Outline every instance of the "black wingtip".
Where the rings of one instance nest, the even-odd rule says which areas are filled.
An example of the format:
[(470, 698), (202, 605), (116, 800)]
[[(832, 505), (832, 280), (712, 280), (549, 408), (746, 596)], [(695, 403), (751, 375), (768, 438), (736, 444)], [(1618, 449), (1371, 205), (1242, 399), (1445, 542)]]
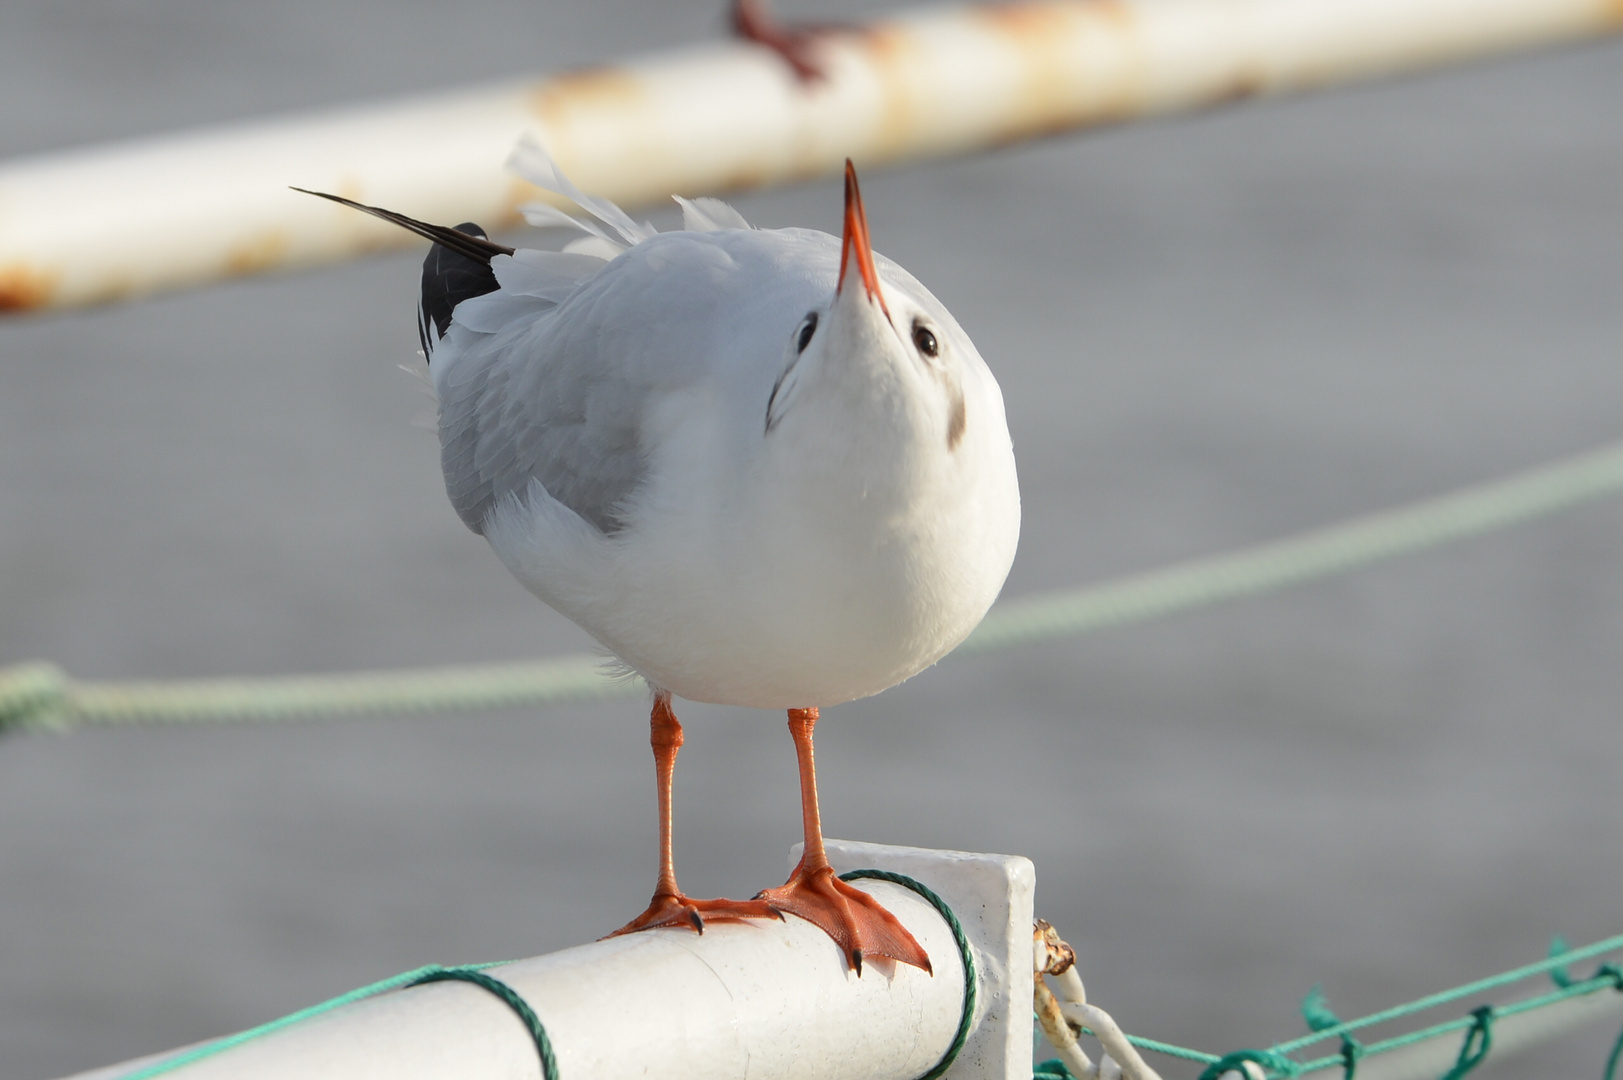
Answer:
[(495, 291), (499, 286), (491, 267), (491, 259), (498, 254), (513, 255), (516, 249), (490, 241), (478, 225), (470, 222), (453, 228), (425, 223), (395, 212), (371, 206), (337, 195), (291, 186), (292, 190), (322, 198), (382, 219), (432, 241), (434, 245), (424, 260), (421, 295), (418, 311), (417, 330), (425, 358), (432, 358), (435, 340), (443, 337), (451, 325), (453, 310), (461, 301)]
[(342, 196), (302, 188), (290, 185), (291, 190), (325, 199), (358, 210), (394, 224), (470, 258), (488, 265), (491, 259), (497, 254), (512, 255), (516, 249), (453, 228), (426, 223), (396, 212), (360, 203)]

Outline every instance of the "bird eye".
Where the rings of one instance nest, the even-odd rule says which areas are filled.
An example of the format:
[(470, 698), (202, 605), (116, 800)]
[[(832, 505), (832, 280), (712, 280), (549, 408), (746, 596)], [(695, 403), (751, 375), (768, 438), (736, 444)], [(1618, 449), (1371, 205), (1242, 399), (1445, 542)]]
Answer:
[(939, 353), (939, 344), (934, 333), (920, 322), (916, 321), (913, 326), (912, 337), (914, 343), (919, 352), (928, 357), (935, 358)]
[(797, 341), (797, 353), (803, 353), (810, 343), (815, 333), (818, 323), (818, 316), (816, 312), (810, 312), (800, 330)]

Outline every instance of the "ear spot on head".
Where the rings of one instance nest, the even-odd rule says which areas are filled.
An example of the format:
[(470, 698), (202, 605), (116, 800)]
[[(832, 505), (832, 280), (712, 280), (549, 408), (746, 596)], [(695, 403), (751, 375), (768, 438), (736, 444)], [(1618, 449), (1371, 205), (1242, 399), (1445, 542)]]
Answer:
[(947, 445), (949, 451), (955, 451), (962, 439), (966, 426), (966, 405), (964, 396), (961, 390), (955, 386), (955, 392), (952, 397), (948, 422)]

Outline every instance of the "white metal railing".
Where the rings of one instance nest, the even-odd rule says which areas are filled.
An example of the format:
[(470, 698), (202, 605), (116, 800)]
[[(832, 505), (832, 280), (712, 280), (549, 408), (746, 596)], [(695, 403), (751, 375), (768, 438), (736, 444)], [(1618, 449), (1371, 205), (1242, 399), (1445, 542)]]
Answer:
[[(1033, 866), (1024, 858), (827, 841), (829, 857), (838, 871), (875, 868), (909, 876), (934, 891), (959, 922), (972, 962), (974, 997), (968, 999), (960, 943), (933, 904), (898, 884), (861, 880), (910, 931), (930, 955), (934, 973), (870, 960), (857, 977), (827, 934), (801, 919), (711, 925), (702, 936), (683, 929), (643, 932), (484, 969), (527, 1003), (544, 1028), (559, 1078), (695, 1080), (770, 1077), (780, 1080), (918, 1080), (958, 1046), (945, 1080), (1024, 1080), (1031, 1076)], [(542, 1075), (536, 1040), (508, 1003), (475, 985), (441, 981), (367, 996), (245, 1039), (229, 1039), (82, 1074), (74, 1080), (110, 1080), (159, 1075), (195, 1080), (474, 1080)], [(967, 1031), (959, 1035), (967, 999), (971, 1004)]]
[(1081, 127), (1358, 79), (1616, 31), (1623, 26), (1623, 6), (1615, 0), (1029, 0), (920, 10), (828, 37), (819, 48), (827, 79), (803, 83), (773, 54), (753, 45), (718, 43), (545, 78), (326, 114), (188, 133), (13, 162), (0, 168), (0, 311), (60, 308), (110, 301), (272, 269), (307, 266), (415, 241), (400, 231), (287, 190), (290, 185), (326, 190), (448, 224), (471, 218), (493, 228), (517, 222), (516, 206), (540, 194), (507, 174), (502, 165), (520, 135), (535, 133), (584, 189), (629, 205), (782, 182), (830, 171), (848, 156), (865, 165), (952, 154)]

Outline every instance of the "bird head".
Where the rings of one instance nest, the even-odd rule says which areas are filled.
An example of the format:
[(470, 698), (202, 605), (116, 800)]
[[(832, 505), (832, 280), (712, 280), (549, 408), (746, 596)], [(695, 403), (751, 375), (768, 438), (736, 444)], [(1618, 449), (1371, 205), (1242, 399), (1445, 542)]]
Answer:
[(875, 258), (856, 171), (849, 158), (845, 167), (845, 202), (837, 281), (832, 296), (805, 314), (790, 336), (785, 367), (769, 402), (766, 425), (769, 434), (789, 409), (790, 399), (820, 383), (824, 397), (847, 398), (836, 405), (852, 416), (877, 410), (895, 435), (898, 429), (914, 430), (951, 455), (957, 452), (967, 429), (970, 407), (966, 398), (987, 390), (996, 397), (997, 427), (1002, 430), (1002, 404), (996, 386), (967, 336), (935, 298), (899, 266)]

